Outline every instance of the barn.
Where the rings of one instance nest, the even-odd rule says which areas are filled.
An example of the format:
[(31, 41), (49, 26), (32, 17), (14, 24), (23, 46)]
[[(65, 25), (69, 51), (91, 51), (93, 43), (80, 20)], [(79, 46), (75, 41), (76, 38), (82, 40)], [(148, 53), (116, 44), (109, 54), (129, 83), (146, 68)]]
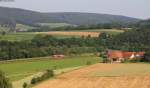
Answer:
[(130, 60), (141, 58), (144, 56), (145, 52), (131, 52), (123, 51), (113, 50), (110, 50), (108, 51), (107, 52), (108, 61), (109, 60), (112, 62), (118, 62), (119, 63), (127, 59)]
[(61, 55), (53, 55), (53, 58), (57, 60), (58, 59), (59, 60), (60, 59), (64, 59), (65, 55), (59, 54)]

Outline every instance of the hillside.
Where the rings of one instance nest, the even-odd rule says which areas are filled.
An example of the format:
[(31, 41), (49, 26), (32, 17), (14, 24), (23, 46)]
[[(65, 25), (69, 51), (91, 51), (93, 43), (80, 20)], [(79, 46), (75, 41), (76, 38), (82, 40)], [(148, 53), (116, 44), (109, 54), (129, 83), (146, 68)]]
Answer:
[(129, 17), (116, 15), (103, 14), (93, 13), (88, 13), (72, 12), (63, 12), (65, 13), (61, 12), (63, 13), (47, 13), (50, 17), (55, 18), (57, 18), (64, 22), (72, 24), (82, 25), (93, 24), (106, 23), (110, 23), (114, 22), (119, 23), (117, 22), (121, 23), (119, 22), (124, 23), (133, 23), (139, 21), (139, 19)]
[(139, 21), (139, 19), (122, 16), (114, 15), (103, 14), (91, 13), (85, 13), (73, 12), (69, 12), (53, 13), (43, 13), (34, 11), (26, 10), (15, 8), (0, 7), (0, 23), (15, 23), (15, 22), (17, 23), (29, 25), (35, 25), (35, 23), (66, 23), (80, 25), (94, 24), (103, 23), (120, 22), (126, 23), (131, 22), (135, 22)]
[(136, 26), (142, 29), (150, 29), (150, 19), (146, 20), (143, 20), (139, 22), (138, 22)]

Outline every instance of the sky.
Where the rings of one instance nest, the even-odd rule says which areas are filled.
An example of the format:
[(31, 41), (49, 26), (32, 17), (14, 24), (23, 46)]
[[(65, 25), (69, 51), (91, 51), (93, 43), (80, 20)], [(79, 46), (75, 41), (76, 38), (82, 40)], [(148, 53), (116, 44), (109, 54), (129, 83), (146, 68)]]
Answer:
[[(146, 19), (150, 18), (150, 0), (13, 0), (15, 1), (11, 0), (10, 2), (6, 2), (5, 0), (0, 0), (0, 6), (11, 7), (26, 9), (35, 11), (46, 12), (82, 12), (97, 13), (101, 13), (117, 15), (121, 15), (138, 18), (145, 19)], [(12, 1), (14, 2), (11, 2)]]

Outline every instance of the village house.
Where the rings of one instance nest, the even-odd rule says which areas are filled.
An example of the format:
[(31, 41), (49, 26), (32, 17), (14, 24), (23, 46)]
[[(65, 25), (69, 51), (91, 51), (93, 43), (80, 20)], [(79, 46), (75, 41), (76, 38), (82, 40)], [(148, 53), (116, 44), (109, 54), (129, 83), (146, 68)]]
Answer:
[(145, 52), (132, 52), (120, 51), (114, 50), (110, 50), (107, 52), (108, 60), (110, 60), (112, 62), (118, 62), (119, 63), (127, 59), (130, 60), (142, 58), (144, 56)]
[(65, 55), (59, 54), (61, 55), (53, 55), (53, 58), (56, 59), (64, 59)]

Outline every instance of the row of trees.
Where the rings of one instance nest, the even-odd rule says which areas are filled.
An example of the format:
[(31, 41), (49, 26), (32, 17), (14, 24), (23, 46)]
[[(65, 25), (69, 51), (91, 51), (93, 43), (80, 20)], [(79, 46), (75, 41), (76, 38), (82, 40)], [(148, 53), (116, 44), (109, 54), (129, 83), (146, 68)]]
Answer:
[[(133, 29), (135, 30), (131, 30), (126, 32), (125, 33), (114, 36), (108, 46), (110, 47), (108, 48), (115, 49), (119, 49), (129, 51), (148, 51), (150, 50), (149, 46), (150, 48), (150, 30), (148, 29)], [(111, 46), (112, 45), (114, 46)]]
[(100, 44), (99, 43), (97, 40), (99, 39), (97, 38), (74, 38), (58, 39), (52, 36), (47, 35), (43, 36), (44, 35), (38, 35), (30, 41), (0, 41), (0, 60), (6, 60), (22, 58), (26, 58), (39, 57), (48, 56), (56, 54), (63, 54), (67, 55), (72, 54), (77, 54), (88, 53), (95, 52), (100, 48), (98, 48)]
[(96, 38), (89, 37), (85, 38), (67, 38), (63, 39), (52, 37), (54, 36), (46, 35), (38, 35), (35, 37), (30, 41), (18, 41), (20, 42), (15, 41), (11, 42), (12, 41), (0, 41), (0, 60), (6, 60), (22, 58), (26, 58), (39, 57), (48, 56), (56, 54), (66, 54), (64, 55), (77, 54), (88, 53), (99, 52), (103, 51), (107, 49), (121, 50), (128, 51), (146, 51), (146, 52), (150, 51), (150, 38), (149, 40), (150, 34), (150, 30), (144, 29), (133, 29), (135, 30), (130, 30), (118, 35), (111, 35), (104, 33), (100, 34), (100, 36)]
[(123, 23), (102, 23), (104, 24), (100, 23), (102, 24), (91, 25), (87, 25), (73, 26), (66, 26), (54, 28), (52, 28), (48, 26), (42, 26), (28, 31), (31, 32), (39, 32), (54, 31), (62, 31), (77, 30), (84, 30), (91, 29), (89, 30), (96, 29), (113, 29), (113, 28), (117, 29), (128, 28), (133, 26), (135, 24), (129, 24), (125, 23), (127, 24)]

